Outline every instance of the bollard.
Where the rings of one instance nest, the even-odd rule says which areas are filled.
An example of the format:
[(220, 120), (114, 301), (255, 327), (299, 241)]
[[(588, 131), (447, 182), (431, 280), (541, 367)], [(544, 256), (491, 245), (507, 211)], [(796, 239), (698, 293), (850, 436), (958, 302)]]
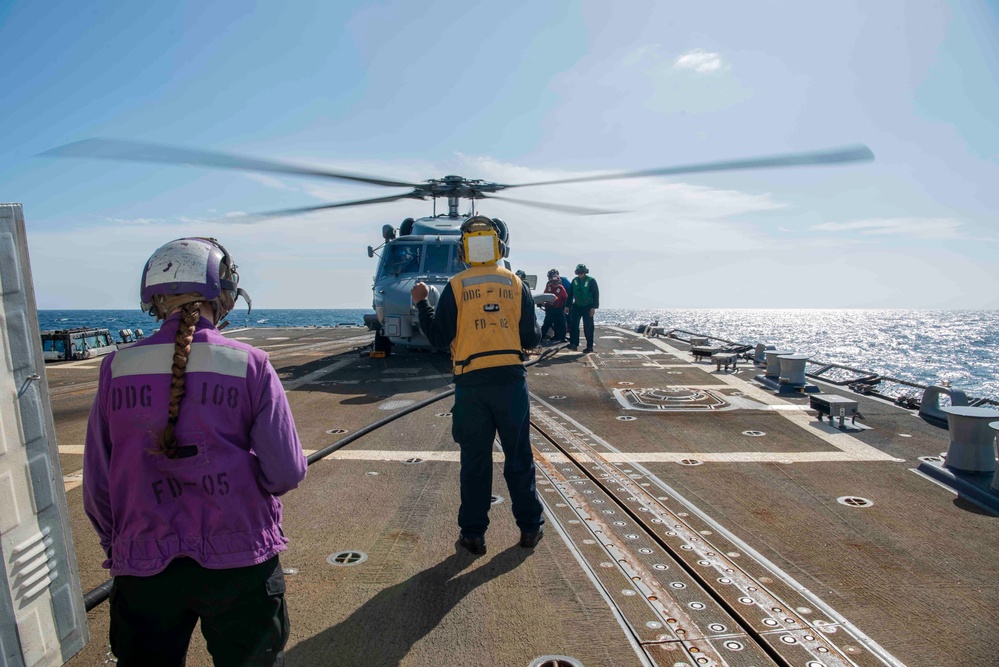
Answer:
[(781, 365), (779, 360), (779, 356), (784, 355), (793, 355), (794, 351), (784, 350), (769, 350), (765, 350), (766, 363), (765, 378), (777, 382), (780, 376)]
[(754, 365), (761, 366), (765, 365), (766, 361), (766, 351), (776, 349), (774, 345), (767, 345), (760, 343), (756, 345), (753, 361)]
[(780, 384), (784, 384), (803, 387), (806, 383), (805, 369), (806, 363), (809, 357), (806, 355), (783, 355), (779, 357), (780, 372), (779, 377)]
[(940, 385), (935, 385), (926, 388), (921, 399), (918, 415), (925, 420), (935, 425), (942, 427), (948, 425), (949, 421), (940, 404), (941, 395), (949, 396), (952, 406), (968, 406), (968, 398), (964, 391)]
[(996, 469), (995, 442), (995, 433), (990, 427), (990, 423), (999, 419), (999, 411), (985, 408), (962, 406), (951, 406), (941, 410), (947, 414), (950, 437), (945, 466), (965, 472), (978, 473), (993, 473)]

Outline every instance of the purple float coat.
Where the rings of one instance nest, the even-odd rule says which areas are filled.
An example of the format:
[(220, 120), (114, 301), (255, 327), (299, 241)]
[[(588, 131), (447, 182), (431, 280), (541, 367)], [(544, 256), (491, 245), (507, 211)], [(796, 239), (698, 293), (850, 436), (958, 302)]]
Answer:
[(286, 549), (287, 540), (280, 529), (282, 505), (277, 497), (294, 488), (305, 478), (307, 465), (284, 390), (265, 352), (225, 337), (204, 317), (197, 323), (186, 373), (186, 389), (175, 430), (181, 457), (171, 459), (152, 453), (167, 422), (174, 340), (181, 315), (169, 316), (157, 334), (106, 357), (101, 366), (98, 392), (90, 414), (84, 455), (83, 488), (85, 511), (98, 532), (111, 574), (148, 576), (160, 572), (176, 556), (189, 556), (207, 568), (232, 568), (258, 564)]

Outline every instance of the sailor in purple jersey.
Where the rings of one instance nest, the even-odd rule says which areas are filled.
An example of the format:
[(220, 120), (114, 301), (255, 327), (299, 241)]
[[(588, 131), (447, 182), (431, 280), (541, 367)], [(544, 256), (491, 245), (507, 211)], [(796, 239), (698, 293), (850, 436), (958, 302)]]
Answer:
[(98, 391), (89, 419), (84, 458), (84, 506), (108, 557), (104, 564), (115, 577), (111, 595), (110, 647), (121, 665), (183, 665), (194, 625), (200, 618), (209, 651), (217, 665), (281, 665), (289, 630), (283, 574), (277, 553), (286, 550), (279, 497), (303, 481), (307, 466), (284, 390), (265, 352), (222, 336), (215, 325), (231, 310), (241, 290), (231, 257), (215, 239), (178, 239), (158, 249), (146, 264), (142, 284), (142, 308), (165, 322), (155, 335), (108, 356), (102, 363)]

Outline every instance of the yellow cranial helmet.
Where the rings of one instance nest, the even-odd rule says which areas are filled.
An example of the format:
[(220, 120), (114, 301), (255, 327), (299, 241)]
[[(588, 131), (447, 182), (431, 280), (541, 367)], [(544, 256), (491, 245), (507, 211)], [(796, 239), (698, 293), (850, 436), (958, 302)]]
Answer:
[(461, 226), (462, 238), (462, 246), (465, 262), (474, 266), (479, 266), (493, 264), (507, 255), (505, 224), (497, 219), (492, 219), (485, 216), (477, 215), (467, 219)]

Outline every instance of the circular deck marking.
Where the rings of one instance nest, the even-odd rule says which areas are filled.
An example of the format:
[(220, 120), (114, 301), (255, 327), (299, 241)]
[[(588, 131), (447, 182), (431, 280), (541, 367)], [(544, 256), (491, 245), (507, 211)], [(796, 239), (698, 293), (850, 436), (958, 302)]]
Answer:
[(621, 381), (616, 384), (623, 386), (633, 386), (634, 384), (633, 382), (627, 381)]
[(545, 376), (549, 375), (548, 373), (544, 372), (537, 372), (533, 374), (536, 376)]
[(654, 568), (658, 570), (666, 570), (668, 569), (668, 565), (664, 564), (654, 564)]
[(297, 575), (299, 572), (298, 568), (290, 567), (286, 567), (288, 568), (283, 568), (283, 574), (290, 576)]
[(844, 505), (852, 507), (868, 507), (874, 505), (873, 501), (865, 498), (853, 496), (845, 496), (837, 498), (837, 502)]
[(549, 396), (549, 399), (554, 400), (563, 400), (567, 397), (566, 396), (560, 395), (552, 395), (554, 396)]
[(582, 663), (574, 658), (562, 655), (545, 655), (534, 659), (527, 667), (583, 667)]
[(739, 641), (730, 640), (723, 643), (724, 647), (732, 651), (739, 651), (743, 650), (744, 646)]
[(499, 504), (503, 502), (504, 498), (501, 496), (496, 495), (492, 495), (490, 498), (490, 504), (493, 505)]
[(900, 436), (898, 437), (909, 438), (913, 436), (911, 434), (903, 433), (899, 433), (898, 436)]
[(727, 628), (725, 625), (718, 623), (709, 624), (708, 628), (714, 632), (725, 632)]
[(348, 433), (346, 429), (337, 428), (333, 428), (333, 429), (326, 430), (327, 435), (328, 434), (341, 434)]
[(415, 464), (423, 462), (423, 459), (419, 458), (411, 458), (404, 460), (402, 464), (409, 465)]
[(679, 465), (690, 466), (698, 466), (703, 464), (703, 462), (699, 460), (695, 459), (683, 459), (679, 461)]
[(618, 416), (616, 419), (620, 421), (632, 421), (636, 420), (636, 417), (630, 416)]
[(698, 602), (692, 602), (688, 604), (690, 608), (696, 610), (703, 610), (705, 607), (704, 603)]
[(366, 561), (368, 557), (366, 553), (354, 550), (346, 550), (331, 554), (326, 560), (328, 564), (342, 567), (355, 565)]
[(366, 472), (366, 475), (371, 476), (376, 476), (380, 474), (379, 472), (374, 471), (373, 471)]
[(439, 417), (451, 417), (453, 413), (448, 412), (444, 412), (442, 413), (437, 413), (436, 416)]
[(655, 621), (650, 621), (646, 623), (646, 626), (652, 629), (658, 629), (662, 627), (662, 623)]
[(742, 435), (753, 437), (761, 437), (766, 435), (764, 431), (753, 430), (742, 431)]
[(939, 463), (943, 461), (942, 457), (934, 456), (922, 456), (917, 458), (919, 460), (925, 462)]

